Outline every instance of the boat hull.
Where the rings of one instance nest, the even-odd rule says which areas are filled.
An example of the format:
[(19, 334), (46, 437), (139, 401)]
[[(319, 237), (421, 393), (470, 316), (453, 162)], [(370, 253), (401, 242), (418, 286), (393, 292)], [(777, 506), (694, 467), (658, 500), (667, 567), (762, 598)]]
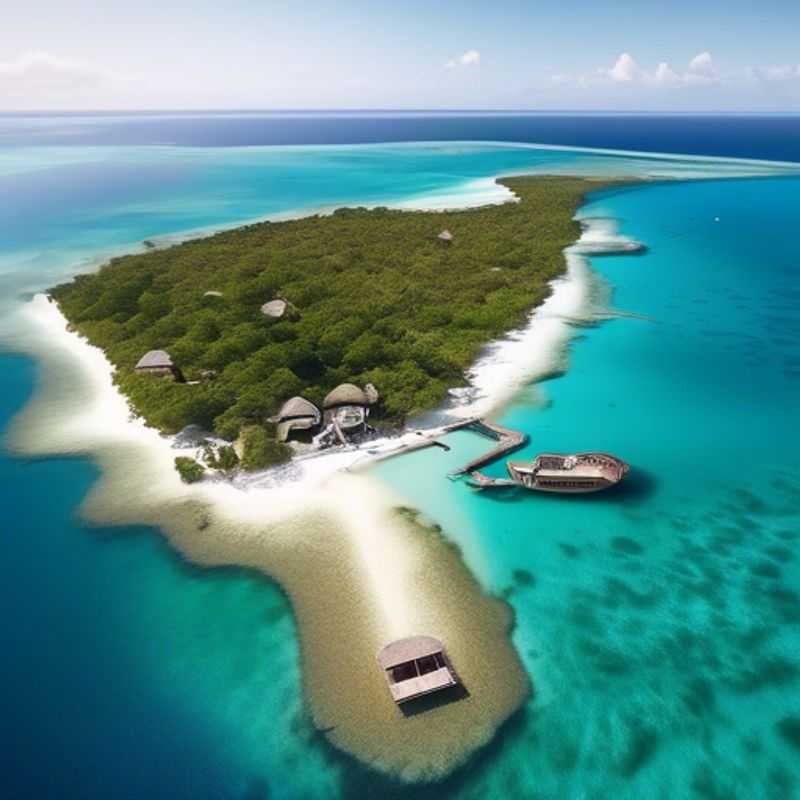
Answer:
[(616, 485), (616, 483), (608, 482), (601, 485), (597, 485), (577, 487), (561, 487), (538, 484), (524, 487), (534, 491), (563, 494), (584, 494), (602, 491)]
[(610, 454), (595, 452), (574, 454), (544, 454), (539, 456), (532, 462), (507, 462), (507, 471), (512, 481), (530, 490), (562, 494), (584, 494), (602, 491), (618, 484), (625, 477), (630, 467), (624, 462)]

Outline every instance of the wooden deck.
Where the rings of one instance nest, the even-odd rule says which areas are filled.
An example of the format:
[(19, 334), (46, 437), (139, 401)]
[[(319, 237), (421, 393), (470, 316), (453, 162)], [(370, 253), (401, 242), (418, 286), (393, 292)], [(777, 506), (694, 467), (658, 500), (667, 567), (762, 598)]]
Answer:
[(452, 478), (471, 472), (525, 445), (528, 441), (527, 435), (487, 421), (477, 417), (473, 417), (446, 424), (434, 429), (416, 431), (417, 438), (406, 442), (396, 448), (383, 453), (371, 454), (367, 451), (362, 460), (349, 466), (346, 471), (356, 472), (364, 469), (376, 463), (421, 449), (434, 446), (449, 450), (448, 446), (438, 439), (455, 430), (468, 429), (498, 443), (492, 449), (447, 475)]
[(457, 476), (472, 472), (526, 445), (529, 439), (528, 435), (478, 418), (474, 418), (460, 423), (456, 423), (451, 430), (458, 428), (469, 429), (485, 437), (497, 442), (497, 446), (450, 473), (451, 476)]

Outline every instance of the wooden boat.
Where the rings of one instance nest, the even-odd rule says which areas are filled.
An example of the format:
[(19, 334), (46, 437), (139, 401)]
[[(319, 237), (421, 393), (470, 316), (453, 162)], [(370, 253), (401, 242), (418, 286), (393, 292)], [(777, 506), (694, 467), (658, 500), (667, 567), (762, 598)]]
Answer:
[(473, 472), (472, 477), (477, 488), (487, 488), (501, 486), (520, 485), (530, 490), (561, 493), (585, 493), (599, 491), (610, 487), (622, 480), (629, 470), (629, 465), (612, 455), (600, 452), (588, 452), (575, 454), (562, 454), (550, 453), (540, 454), (532, 462), (514, 461), (507, 462), (507, 470), (511, 480), (499, 480), (490, 478), (478, 472)]
[(378, 654), (377, 659), (384, 672), (392, 697), (398, 704), (457, 685), (458, 681), (450, 665), (440, 641), (430, 636), (412, 636), (392, 642), (384, 647)]

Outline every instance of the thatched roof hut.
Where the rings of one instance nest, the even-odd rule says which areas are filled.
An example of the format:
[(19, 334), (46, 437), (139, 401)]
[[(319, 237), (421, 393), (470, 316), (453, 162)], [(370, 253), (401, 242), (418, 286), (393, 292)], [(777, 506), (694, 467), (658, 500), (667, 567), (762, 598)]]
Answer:
[(159, 376), (168, 376), (179, 382), (183, 382), (184, 378), (179, 368), (173, 362), (170, 356), (166, 351), (160, 350), (152, 350), (141, 357), (134, 368), (137, 373), (154, 375)]
[(349, 383), (343, 383), (338, 386), (329, 393), (325, 398), (323, 404), (324, 409), (329, 409), (344, 405), (365, 406), (369, 406), (370, 402), (368, 397), (364, 390), (353, 384)]
[(379, 399), (378, 392), (371, 383), (364, 390), (351, 383), (342, 383), (329, 393), (323, 401), (324, 417), (324, 424), (335, 428), (340, 440), (345, 443), (345, 434), (350, 435), (368, 428), (367, 421), (370, 411), (370, 406), (374, 405)]
[(318, 422), (321, 418), (320, 410), (310, 401), (300, 396), (295, 396), (285, 402), (274, 419), (282, 420), (287, 419), (305, 417), (314, 417)]
[(295, 396), (286, 401), (277, 414), (270, 418), (270, 422), (277, 424), (276, 438), (280, 441), (286, 441), (292, 430), (309, 430), (319, 426), (322, 420), (322, 415), (319, 409), (312, 403), (303, 397)]
[(275, 299), (263, 304), (261, 307), (261, 313), (266, 316), (271, 318), (278, 319), (282, 318), (286, 313), (288, 308), (288, 304), (285, 300), (279, 299)]
[(135, 368), (137, 370), (170, 369), (174, 367), (173, 361), (167, 352), (162, 350), (151, 350), (139, 359)]
[(446, 229), (439, 233), (437, 238), (442, 242), (449, 243), (453, 241), (454, 237), (452, 233)]

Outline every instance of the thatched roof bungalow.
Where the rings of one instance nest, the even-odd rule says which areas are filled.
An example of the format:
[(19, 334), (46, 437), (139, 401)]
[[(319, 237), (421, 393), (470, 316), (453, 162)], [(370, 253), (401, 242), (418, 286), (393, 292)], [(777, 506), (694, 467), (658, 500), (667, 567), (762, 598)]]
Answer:
[(323, 404), (325, 423), (351, 434), (365, 429), (370, 406), (378, 401), (378, 392), (370, 383), (365, 390), (351, 383), (343, 383), (336, 387), (325, 397)]
[(441, 241), (448, 244), (452, 242), (454, 238), (453, 234), (449, 230), (445, 229), (439, 233), (437, 238)]
[(370, 402), (366, 392), (359, 387), (351, 383), (343, 383), (338, 386), (329, 393), (325, 398), (323, 402), (323, 408), (326, 410), (345, 405), (353, 405), (366, 407), (370, 405)]
[(137, 370), (163, 369), (171, 369), (174, 365), (170, 356), (166, 351), (160, 350), (151, 350), (139, 359), (135, 368)]
[(183, 382), (184, 378), (180, 370), (173, 362), (169, 354), (163, 350), (152, 350), (141, 357), (134, 368), (137, 373), (155, 375), (159, 377), (168, 376), (179, 382)]
[(308, 430), (318, 427), (322, 420), (322, 415), (319, 409), (312, 403), (303, 397), (295, 396), (286, 401), (277, 414), (269, 419), (270, 422), (277, 424), (276, 439), (282, 442), (287, 440), (291, 432), (295, 430)]

